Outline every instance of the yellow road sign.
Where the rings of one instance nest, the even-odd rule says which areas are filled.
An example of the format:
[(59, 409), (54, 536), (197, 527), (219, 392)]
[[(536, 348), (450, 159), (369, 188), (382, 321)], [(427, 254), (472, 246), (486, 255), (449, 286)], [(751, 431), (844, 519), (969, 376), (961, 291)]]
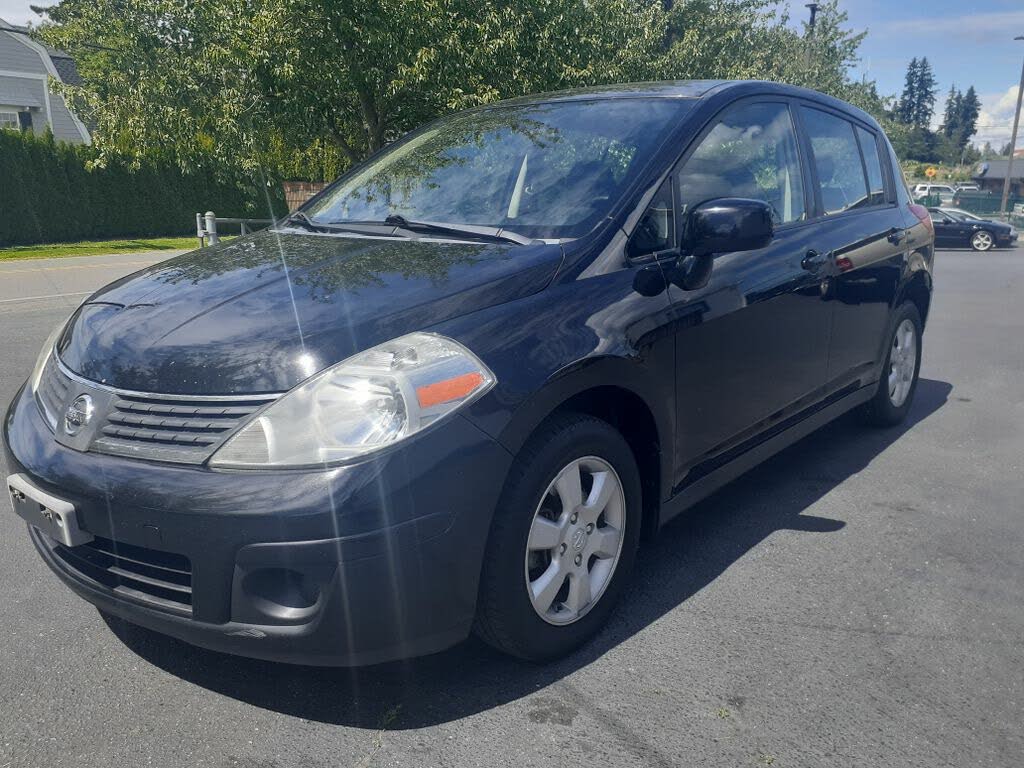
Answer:
[(934, 178), (937, 174), (937, 169), (933, 167), (926, 168), (925, 174), (929, 179)]

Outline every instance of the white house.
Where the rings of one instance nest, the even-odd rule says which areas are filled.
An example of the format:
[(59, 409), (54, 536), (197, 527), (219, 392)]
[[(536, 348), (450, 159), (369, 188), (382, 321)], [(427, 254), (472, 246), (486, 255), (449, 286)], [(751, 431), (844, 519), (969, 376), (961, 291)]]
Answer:
[(51, 91), (49, 78), (72, 84), (79, 82), (79, 76), (73, 60), (67, 54), (40, 44), (27, 35), (24, 28), (12, 25), (0, 18), (0, 129), (29, 130), (41, 135), (49, 126), (57, 140), (73, 143), (90, 143), (90, 137), (85, 125), (70, 112), (61, 96)]

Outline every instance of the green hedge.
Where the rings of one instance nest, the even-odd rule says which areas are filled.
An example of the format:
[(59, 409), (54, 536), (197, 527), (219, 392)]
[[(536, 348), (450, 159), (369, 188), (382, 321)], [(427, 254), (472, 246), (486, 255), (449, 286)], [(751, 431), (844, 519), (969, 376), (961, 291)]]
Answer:
[(0, 129), (0, 246), (135, 237), (183, 235), (195, 232), (195, 213), (210, 210), (227, 217), (270, 218), (271, 210), (279, 216), (286, 211), (280, 185), (267, 186), (242, 179), (224, 181), (209, 171), (183, 172), (176, 166), (153, 159), (134, 169), (126, 161), (111, 160), (102, 167), (91, 167), (97, 154), (93, 147), (55, 143), (50, 134), (40, 137)]

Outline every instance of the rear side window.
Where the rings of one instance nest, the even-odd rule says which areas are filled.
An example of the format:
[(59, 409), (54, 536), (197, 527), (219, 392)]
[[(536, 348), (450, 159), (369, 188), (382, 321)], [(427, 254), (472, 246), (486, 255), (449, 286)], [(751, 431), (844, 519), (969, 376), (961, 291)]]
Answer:
[(876, 137), (868, 131), (858, 126), (856, 130), (864, 160), (867, 173), (868, 187), (870, 199), (869, 204), (875, 205), (884, 203), (886, 199), (881, 162)]
[(771, 206), (775, 223), (780, 224), (802, 220), (805, 214), (804, 195), (793, 123), (787, 104), (778, 103), (748, 103), (729, 109), (705, 137), (677, 174), (678, 198), (684, 213), (695, 205), (715, 198), (730, 197), (750, 198), (766, 202)]
[(820, 188), (822, 204), (827, 216), (871, 204), (861, 158), (852, 123), (836, 116), (812, 108), (802, 107), (803, 119), (811, 145)]

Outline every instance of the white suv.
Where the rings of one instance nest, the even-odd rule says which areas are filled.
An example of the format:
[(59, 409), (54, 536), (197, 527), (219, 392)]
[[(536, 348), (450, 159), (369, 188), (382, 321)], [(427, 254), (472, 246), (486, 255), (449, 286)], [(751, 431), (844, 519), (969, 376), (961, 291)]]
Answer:
[(943, 184), (937, 184), (919, 183), (914, 186), (912, 193), (915, 200), (919, 200), (924, 197), (931, 195), (938, 195), (942, 203), (951, 203), (956, 191), (952, 186)]

